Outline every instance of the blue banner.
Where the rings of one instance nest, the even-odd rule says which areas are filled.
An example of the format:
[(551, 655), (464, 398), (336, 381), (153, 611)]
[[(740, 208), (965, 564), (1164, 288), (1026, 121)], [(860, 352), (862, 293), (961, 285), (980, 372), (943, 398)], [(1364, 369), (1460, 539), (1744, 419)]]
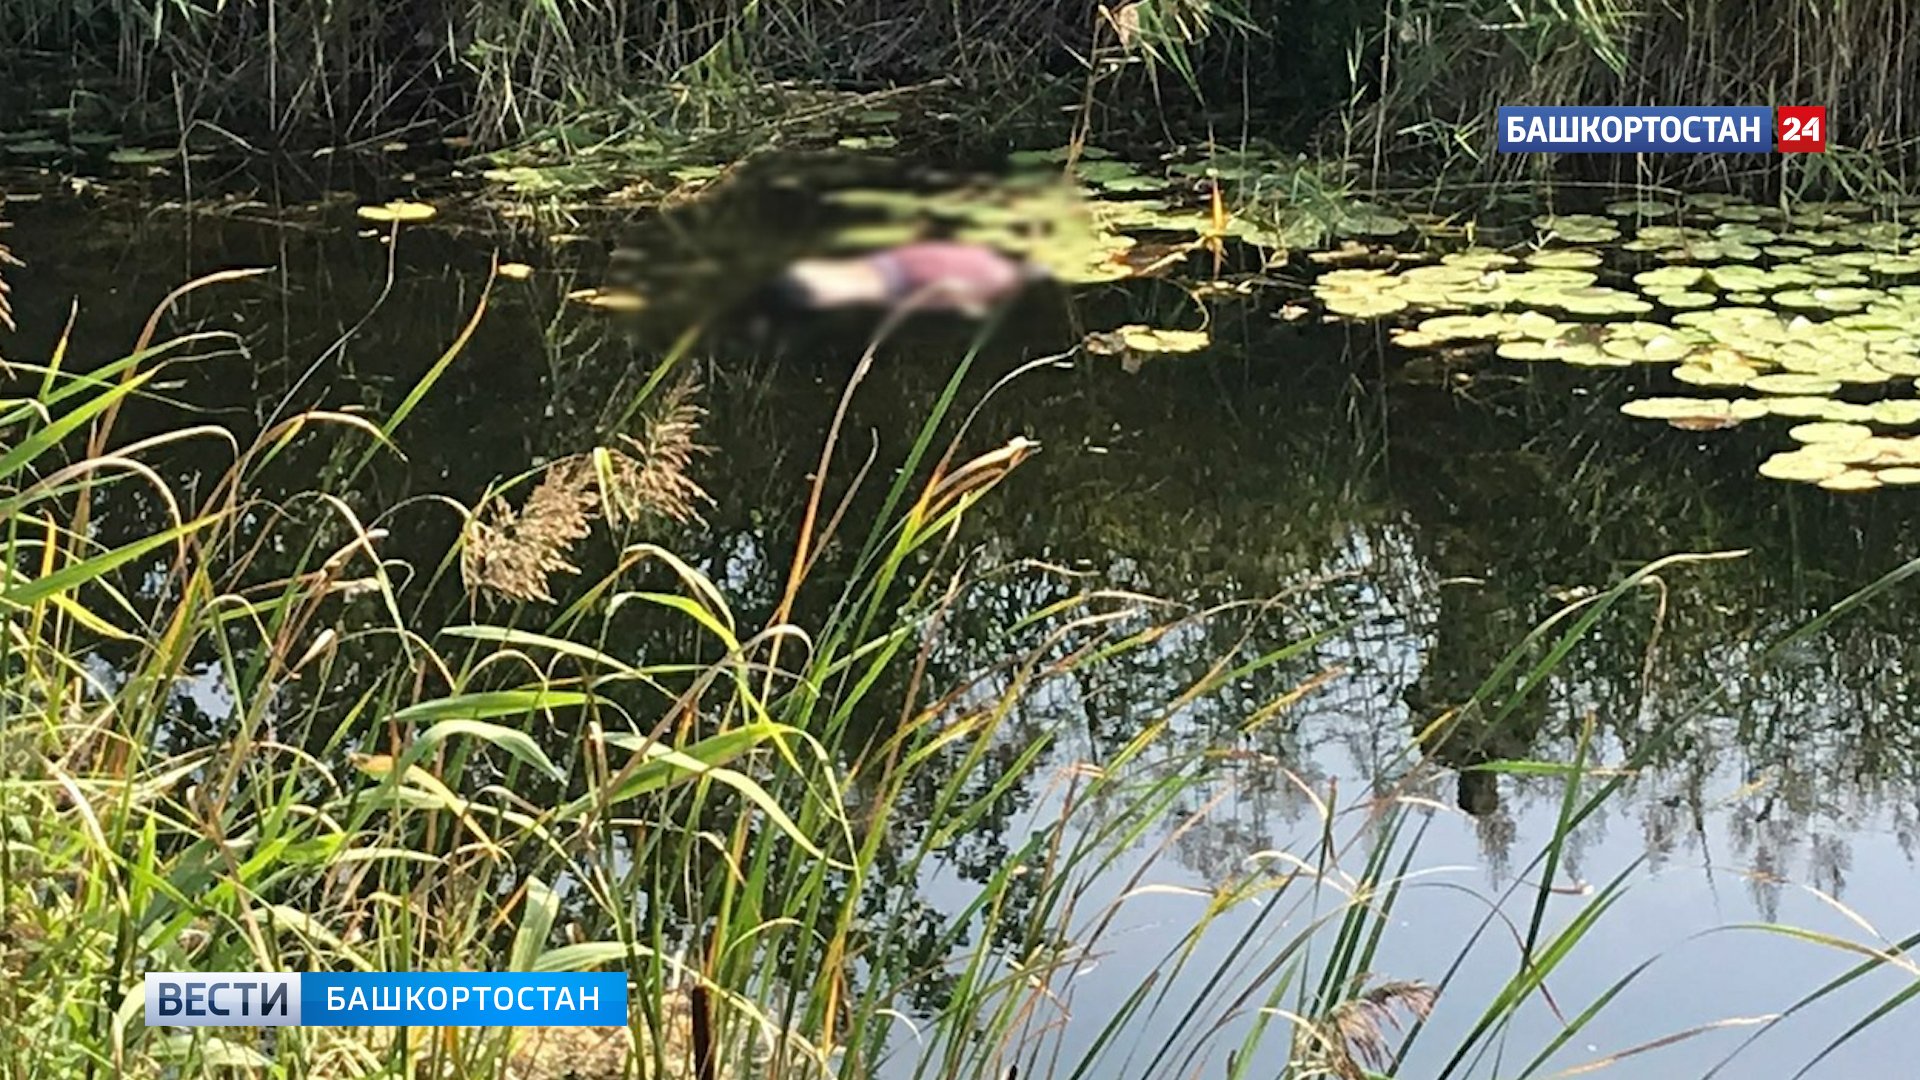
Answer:
[(145, 977), (145, 1018), (148, 1026), (626, 1026), (628, 1013), (627, 977), (621, 972), (517, 973), (438, 972), (430, 973), (148, 973)]
[(1504, 153), (1559, 152), (1604, 153), (1692, 153), (1771, 152), (1775, 145), (1772, 107), (1538, 107), (1504, 106), (1498, 108), (1499, 150)]

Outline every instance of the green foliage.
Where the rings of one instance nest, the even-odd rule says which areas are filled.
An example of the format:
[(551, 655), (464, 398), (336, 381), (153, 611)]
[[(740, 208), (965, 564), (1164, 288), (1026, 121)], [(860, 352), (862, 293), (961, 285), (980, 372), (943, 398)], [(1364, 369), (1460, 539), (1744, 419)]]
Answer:
[[(990, 654), (952, 659), (942, 629), (991, 571), (961, 558), (955, 535), (1032, 449), (1023, 439), (968, 458), (978, 413), (961, 410), (975, 357), (958, 362), (864, 530), (843, 533), (839, 422), (828, 430), (772, 618), (756, 626), (734, 589), (643, 537), (629, 537), (616, 568), (565, 607), (481, 606), (450, 627), (418, 614), (460, 554), (406, 568), (380, 550), (389, 508), (359, 505), (360, 453), (277, 507), (255, 489), (263, 464), (295, 439), (328, 438), (389, 453), (433, 387), (461, 375), (460, 354), (483, 308), (384, 421), (316, 412), (273, 423), (191, 502), (143, 459), (171, 441), (233, 437), (204, 425), (123, 445), (114, 426), (120, 405), (227, 344), (211, 333), (152, 344), (90, 372), (15, 357), (0, 411), (0, 516), (6, 547), (0, 613), (0, 1068), (17, 1075), (177, 1075), (235, 1066), (288, 1075), (524, 1076), (529, 1050), (500, 1032), (461, 1030), (421, 1038), (364, 1031), (284, 1030), (269, 1047), (214, 1032), (175, 1037), (140, 1025), (139, 980), (144, 970), (624, 968), (636, 985), (630, 1072), (651, 1076), (795, 1075), (1088, 1076), (1395, 1074), (1417, 1045), (1451, 1075), (1539, 1075), (1647, 966), (1581, 1003), (1546, 988), (1631, 885), (1632, 866), (1569, 905), (1558, 894), (1572, 834), (1681, 731), (1666, 727), (1619, 762), (1602, 762), (1588, 730), (1568, 762), (1480, 761), (1472, 768), (1557, 779), (1560, 813), (1508, 896), (1524, 910), (1511, 943), (1479, 931), (1460, 945), (1458, 961), (1493, 950), (1513, 971), (1487, 1000), (1447, 1000), (1448, 973), (1378, 972), (1430, 815), (1430, 800), (1391, 781), (1355, 799), (1261, 761), (1315, 809), (1297, 845), (1256, 853), (1206, 888), (1161, 886), (1154, 870), (1234, 774), (1221, 759), (1317, 683), (1318, 675), (1270, 701), (1233, 700), (1229, 729), (1197, 751), (1169, 737), (1204, 703), (1309, 657), (1321, 638), (1230, 650), (1197, 676), (1135, 706), (1133, 734), (1099, 758), (1068, 747), (1043, 702), (1225, 612), (1189, 611), (1095, 583), (1002, 619)], [(1604, 625), (1695, 557), (1661, 561), (1564, 610), (1515, 645), (1467, 702), (1405, 751), (1431, 753), (1469, 727), (1506, 724)], [(1133, 900), (1161, 891), (1185, 895), (1194, 911), (1107, 1015), (1071, 1017), (1071, 1002)], [(984, 823), (1014, 838), (943, 912), (919, 888)], [(635, 658), (616, 620), (626, 614), (684, 624), (693, 642), (682, 656)], [(89, 522), (129, 499), (163, 506), (164, 526), (108, 545)], [(209, 730), (186, 724), (177, 700), (196, 679), (210, 679), (230, 704)], [(1907, 566), (1758, 657), (1764, 664), (1920, 570)], [(1516, 1046), (1516, 1017), (1545, 1000), (1565, 1021), (1544, 1047)], [(1421, 1017), (1446, 1007), (1465, 1019), (1456, 1045), (1431, 1049)], [(822, 575), (815, 556), (832, 547), (850, 554), (852, 574)], [(665, 393), (680, 347), (661, 358), (641, 395)], [(847, 382), (849, 400), (874, 368), (870, 350)], [(1902, 958), (1875, 949), (1863, 965), (1902, 969)], [(1415, 1018), (1403, 1036), (1389, 1036), (1387, 1016)], [(1508, 1051), (1534, 1054), (1522, 1073), (1510, 1072)]]

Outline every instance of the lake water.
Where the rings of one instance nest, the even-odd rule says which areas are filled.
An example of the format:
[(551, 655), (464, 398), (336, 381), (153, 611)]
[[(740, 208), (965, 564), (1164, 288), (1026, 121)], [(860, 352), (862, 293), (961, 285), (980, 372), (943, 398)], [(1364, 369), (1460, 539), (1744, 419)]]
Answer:
[[(1148, 703), (1167, 700), (1245, 634), (1249, 654), (1326, 631), (1320, 647), (1183, 717), (1178, 739), (1233, 742), (1252, 762), (1212, 792), (1225, 797), (1151, 866), (1148, 881), (1205, 888), (1263, 849), (1302, 849), (1321, 821), (1286, 769), (1347, 805), (1372, 789), (1420, 794), (1431, 820), (1376, 968), (1382, 976), (1435, 982), (1552, 832), (1561, 790), (1557, 780), (1450, 771), (1494, 759), (1567, 760), (1591, 717), (1599, 763), (1618, 762), (1676, 723), (1682, 733), (1624, 793), (1577, 831), (1548, 923), (1636, 861), (1630, 889), (1548, 984), (1572, 1016), (1643, 959), (1660, 958), (1548, 1067), (1547, 1074), (1693, 1026), (1780, 1011), (1858, 958), (1733, 924), (1770, 919), (1867, 942), (1911, 933), (1917, 875), (1916, 607), (1904, 587), (1757, 671), (1758, 651), (1837, 600), (1920, 555), (1920, 497), (1894, 490), (1856, 498), (1755, 476), (1773, 444), (1750, 431), (1685, 432), (1620, 417), (1619, 404), (1647, 388), (1648, 369), (1579, 371), (1487, 361), (1448, 368), (1386, 349), (1379, 331), (1274, 317), (1302, 293), (1279, 287), (1215, 306), (1212, 349), (1127, 370), (1115, 359), (1070, 352), (1088, 331), (1192, 317), (1179, 289), (1142, 283), (1038, 290), (1009, 314), (985, 349), (967, 400), (1026, 360), (1064, 355), (999, 392), (975, 424), (972, 451), (1024, 434), (1044, 448), (971, 514), (961, 538), (993, 563), (1033, 559), (1188, 606), (1278, 597), (1261, 619), (1170, 636), (1111, 681), (1036, 703), (1030, 721), (1063, 725), (1061, 761), (1110, 753)], [(80, 362), (120, 355), (157, 301), (177, 284), (212, 270), (270, 265), (272, 273), (189, 297), (167, 328), (236, 330), (248, 353), (197, 363), (166, 391), (205, 420), (249, 431), (280, 401), (388, 413), (459, 332), (481, 295), (494, 251), (536, 266), (531, 280), (499, 282), (478, 334), (401, 433), (407, 462), (384, 464), (365, 482), (370, 506), (443, 493), (471, 503), (491, 483), (586, 446), (681, 331), (817, 240), (828, 216), (813, 196), (830, 174), (804, 184), (756, 185), (666, 211), (539, 221), (466, 210), (403, 233), (387, 280), (388, 247), (357, 228), (350, 199), (280, 208), (269, 184), (257, 199), (210, 201), (200, 210), (59, 190), (7, 204), (18, 332), (0, 340), (0, 356), (43, 357), (77, 301), (73, 338)], [(665, 540), (761, 613), (775, 601), (820, 440), (872, 322), (840, 316), (761, 326), (721, 316), (694, 353), (709, 414), (698, 478), (715, 499), (704, 523)], [(1448, 705), (1461, 703), (1528, 629), (1564, 603), (1665, 555), (1738, 550), (1744, 558), (1678, 567), (1600, 626), (1535, 701), (1494, 730), (1458, 734), (1428, 761), (1414, 737)], [(874, 447), (879, 470), (901, 457), (969, 340), (971, 325), (930, 317), (887, 342), (854, 402), (844, 463)], [(1198, 915), (1199, 898), (1162, 893), (1128, 902), (1103, 962), (1074, 988), (1068, 1046), (1093, 1040), (1106, 1013)], [(1719, 1074), (1761, 1080), (1787, 1076), (1910, 978), (1881, 974), (1860, 981), (1775, 1029)], [(1403, 1075), (1431, 1075), (1516, 963), (1510, 934), (1496, 927), (1449, 984)], [(1057, 572), (1007, 573), (951, 620), (952, 659), (1065, 588)], [(1891, 1076), (1910, 1073), (1920, 1034), (1897, 1019), (1868, 1028), (1808, 1075)], [(1616, 1067), (1625, 1076), (1701, 1076), (1755, 1028), (1718, 1030)], [(458, 522), (422, 500), (390, 519), (389, 556), (437, 560)], [(1474, 1075), (1515, 1075), (1556, 1030), (1553, 1013), (1536, 1002)], [(569, 289), (634, 279), (654, 303), (633, 319), (567, 303)], [(1231, 734), (1236, 714), (1325, 671), (1331, 674), (1290, 711), (1246, 737)], [(267, 495), (297, 491), (332, 459), (316, 440), (266, 477)], [(165, 459), (183, 490), (204, 489), (226, 457), (212, 445)], [(223, 702), (210, 684), (182, 697), (182, 730), (215, 727)], [(923, 883), (932, 902), (956, 909), (971, 873), (958, 860)], [(150, 505), (104, 506), (104, 531), (152, 526)], [(1220, 950), (1258, 911), (1249, 905), (1217, 924)], [(678, 642), (663, 631), (632, 646), (669, 655)], [(1140, 1036), (1152, 1048), (1174, 1019), (1160, 1016)], [(1533, 893), (1523, 887), (1508, 908), (1523, 920)], [(132, 423), (179, 416), (155, 405)], [(1219, 1047), (1195, 1075), (1226, 1067)], [(583, 553), (587, 581), (607, 556)]]

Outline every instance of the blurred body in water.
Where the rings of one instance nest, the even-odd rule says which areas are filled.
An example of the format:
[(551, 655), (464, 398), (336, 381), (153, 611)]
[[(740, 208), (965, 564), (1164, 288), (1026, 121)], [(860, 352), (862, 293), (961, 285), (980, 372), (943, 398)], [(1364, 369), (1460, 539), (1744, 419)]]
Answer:
[(905, 245), (851, 258), (801, 260), (792, 264), (775, 279), (771, 295), (780, 306), (810, 310), (859, 307), (889, 309), (909, 306), (916, 310), (943, 311), (977, 317), (1020, 294), (1028, 284), (1046, 275), (1035, 266), (1011, 258), (985, 246), (953, 242), (930, 241)]

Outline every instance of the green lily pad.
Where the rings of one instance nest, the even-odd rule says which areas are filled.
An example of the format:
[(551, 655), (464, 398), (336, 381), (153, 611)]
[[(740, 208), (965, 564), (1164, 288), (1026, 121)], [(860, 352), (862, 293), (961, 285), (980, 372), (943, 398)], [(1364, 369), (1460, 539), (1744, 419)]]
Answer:
[(1620, 237), (1618, 226), (1610, 218), (1587, 214), (1571, 214), (1567, 215), (1542, 215), (1532, 219), (1532, 224), (1542, 231), (1576, 244), (1595, 243), (1611, 243)]
[(586, 288), (572, 291), (566, 295), (568, 300), (594, 309), (611, 313), (631, 313), (645, 309), (648, 305), (647, 299), (641, 294), (630, 290), (613, 288)]
[(1762, 246), (1775, 243), (1778, 239), (1777, 234), (1771, 230), (1747, 223), (1733, 222), (1725, 222), (1713, 228), (1713, 236), (1720, 241), (1751, 246)]
[(1672, 397), (1654, 397), (1625, 402), (1619, 410), (1625, 415), (1637, 418), (1659, 420), (1685, 430), (1714, 430), (1730, 427), (1766, 414), (1752, 399)]
[(1763, 399), (1762, 403), (1770, 414), (1784, 418), (1857, 423), (1874, 419), (1871, 408), (1865, 405), (1820, 396), (1782, 396)]
[(1530, 267), (1550, 269), (1589, 270), (1603, 265), (1603, 256), (1599, 253), (1588, 249), (1572, 248), (1542, 249), (1528, 254), (1523, 261)]
[(1409, 222), (1398, 216), (1371, 207), (1356, 207), (1341, 215), (1335, 231), (1342, 235), (1375, 238), (1388, 238), (1402, 234), (1410, 228)]
[(1763, 393), (1787, 395), (1816, 395), (1829, 394), (1840, 389), (1841, 381), (1815, 375), (1792, 373), (1774, 373), (1758, 376), (1747, 381), (1746, 387)]
[(178, 156), (177, 148), (167, 148), (123, 147), (110, 152), (106, 159), (113, 164), (133, 166), (162, 164), (174, 161)]
[(433, 206), (423, 203), (401, 200), (396, 200), (383, 204), (362, 206), (356, 209), (357, 216), (364, 220), (379, 223), (420, 223), (431, 219), (439, 213)]
[(1712, 294), (1682, 290), (1674, 291), (1648, 292), (1649, 298), (1660, 305), (1677, 310), (1690, 310), (1710, 307), (1718, 301)]
[(1603, 351), (1618, 358), (1638, 363), (1673, 363), (1684, 359), (1696, 351), (1692, 344), (1670, 334), (1649, 340), (1633, 338), (1611, 338), (1602, 345)]
[(1772, 303), (1796, 311), (1841, 312), (1858, 311), (1885, 295), (1879, 291), (1871, 289), (1838, 286), (1807, 289), (1793, 289), (1776, 293), (1772, 298)]
[(1796, 441), (1807, 444), (1826, 442), (1862, 442), (1872, 437), (1872, 429), (1863, 425), (1843, 422), (1817, 421), (1798, 425), (1791, 429), (1790, 436)]
[(1856, 492), (1874, 490), (1882, 486), (1882, 482), (1875, 473), (1864, 470), (1848, 469), (1836, 475), (1818, 481), (1818, 486), (1826, 490), (1840, 492)]
[(1543, 293), (1531, 299), (1539, 305), (1566, 311), (1572, 314), (1594, 316), (1646, 314), (1652, 310), (1652, 305), (1634, 294), (1603, 286), (1590, 286), (1582, 288), (1572, 288)]
[(1874, 421), (1891, 426), (1911, 426), (1920, 423), (1920, 400), (1895, 400), (1891, 399), (1873, 403), (1867, 407), (1872, 410)]
[(1694, 285), (1704, 277), (1706, 272), (1700, 268), (1692, 267), (1671, 266), (1637, 273), (1633, 277), (1633, 282), (1650, 291), (1686, 289)]
[(1760, 475), (1773, 479), (1798, 482), (1819, 482), (1842, 474), (1848, 470), (1845, 464), (1814, 457), (1803, 451), (1775, 453), (1759, 466)]
[(1683, 204), (1690, 209), (1707, 210), (1716, 210), (1723, 207), (1746, 204), (1746, 200), (1736, 195), (1713, 192), (1689, 193), (1683, 197)]
[(1323, 304), (1328, 312), (1351, 319), (1373, 319), (1403, 311), (1408, 307), (1407, 300), (1395, 294), (1386, 292), (1351, 292), (1331, 291), (1321, 294)]
[(1567, 349), (1563, 343), (1528, 339), (1519, 339), (1500, 343), (1496, 350), (1496, 355), (1504, 359), (1521, 362), (1539, 362), (1560, 360)]
[(1729, 387), (1744, 386), (1761, 374), (1761, 368), (1738, 355), (1722, 349), (1696, 355), (1672, 371), (1675, 378), (1691, 385)]
[(1447, 254), (1442, 257), (1441, 264), (1446, 267), (1484, 271), (1515, 265), (1519, 260), (1512, 256), (1485, 248), (1472, 248), (1464, 251)]
[(1210, 336), (1204, 331), (1151, 328), (1140, 324), (1130, 324), (1119, 328), (1116, 332), (1127, 347), (1137, 352), (1150, 353), (1189, 353), (1205, 348), (1210, 342)]
[(1609, 214), (1617, 216), (1650, 217), (1665, 217), (1673, 215), (1679, 208), (1669, 202), (1651, 199), (1617, 201), (1608, 204), (1606, 209)]

